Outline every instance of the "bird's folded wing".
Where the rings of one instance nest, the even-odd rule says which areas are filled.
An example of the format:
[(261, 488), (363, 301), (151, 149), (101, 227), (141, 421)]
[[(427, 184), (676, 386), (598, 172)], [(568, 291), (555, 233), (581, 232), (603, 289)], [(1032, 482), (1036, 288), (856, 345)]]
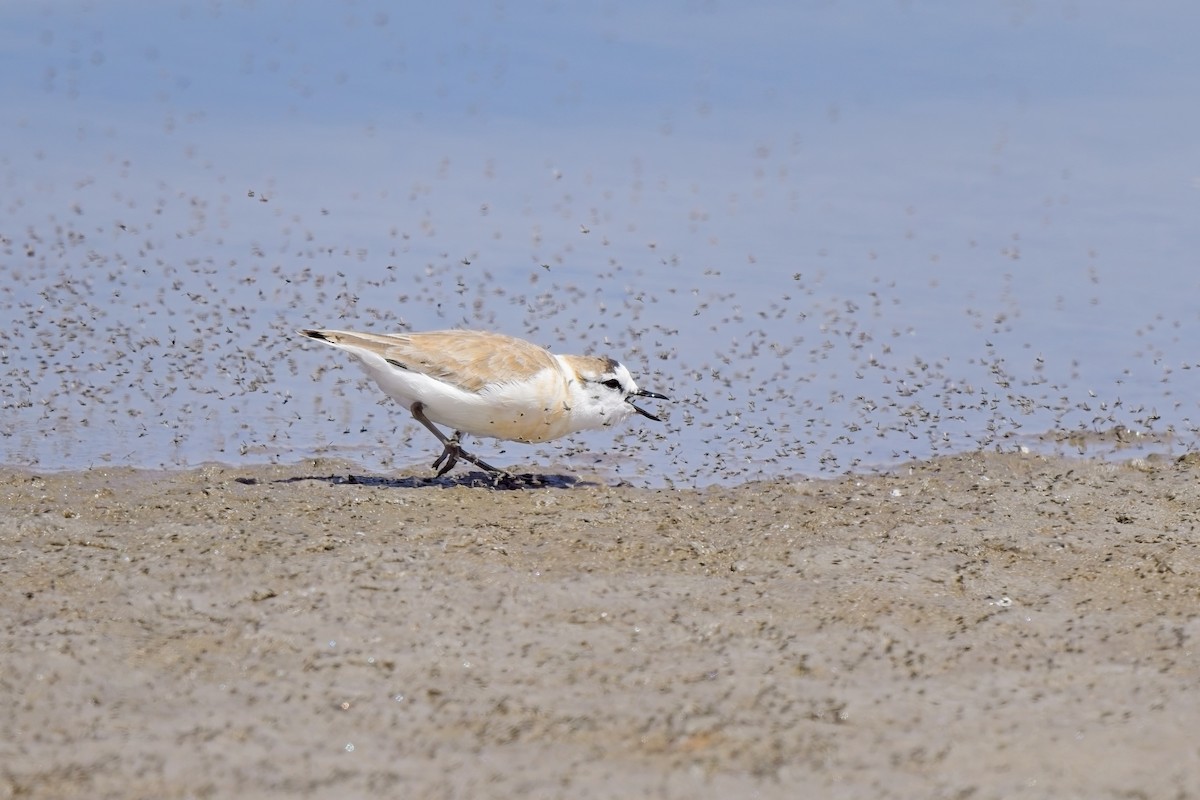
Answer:
[(558, 363), (548, 351), (527, 341), (498, 334), (469, 331), (437, 331), (411, 334), (396, 334), (383, 337), (386, 341), (378, 352), (391, 363), (448, 383), (468, 392), (477, 392), (492, 384), (522, 381), (546, 369), (559, 369)]

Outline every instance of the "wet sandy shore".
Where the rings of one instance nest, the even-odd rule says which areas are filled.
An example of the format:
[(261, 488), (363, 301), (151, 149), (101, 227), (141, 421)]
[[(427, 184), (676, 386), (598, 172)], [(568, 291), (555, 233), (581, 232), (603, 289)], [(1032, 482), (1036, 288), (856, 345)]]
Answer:
[(697, 491), (651, 490), (559, 481), (512, 490), (364, 475), (351, 465), (324, 461), (277, 468), (212, 468), (163, 474), (109, 469), (45, 476), (0, 470), (4, 502), (0, 662), (0, 798), (438, 797), (1177, 797), (1200, 793), (1200, 466), (1188, 460), (1125, 466), (1024, 456), (971, 455), (912, 465), (885, 475), (768, 483)]

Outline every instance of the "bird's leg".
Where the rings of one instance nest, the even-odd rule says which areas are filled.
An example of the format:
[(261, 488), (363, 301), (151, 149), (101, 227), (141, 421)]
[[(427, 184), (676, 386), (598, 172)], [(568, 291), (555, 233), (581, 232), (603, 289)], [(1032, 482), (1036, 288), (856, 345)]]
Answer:
[(462, 431), (456, 431), (452, 437), (446, 437), (425, 415), (423, 411), (424, 405), (420, 402), (416, 402), (411, 406), (410, 411), (415, 419), (433, 433), (444, 446), (443, 452), (431, 466), (435, 469), (439, 469), (435, 476), (440, 477), (453, 468), (460, 457), (491, 473), (499, 475), (508, 475), (505, 471), (490, 465), (469, 453), (462, 448), (460, 442)]
[(447, 438), (425, 415), (423, 411), (424, 405), (420, 402), (415, 402), (410, 408), (413, 417), (430, 431), (444, 446), (443, 452), (431, 466), (435, 469), (442, 467), (437, 473), (439, 477), (454, 467), (457, 462), (459, 455), (464, 455), (459, 442), (460, 435), (457, 431), (453, 438)]

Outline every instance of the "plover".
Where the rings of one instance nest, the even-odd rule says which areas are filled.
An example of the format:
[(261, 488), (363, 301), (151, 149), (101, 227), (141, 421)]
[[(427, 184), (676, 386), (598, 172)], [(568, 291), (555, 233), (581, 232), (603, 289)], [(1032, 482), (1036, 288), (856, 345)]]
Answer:
[[(466, 330), (381, 334), (333, 330), (301, 329), (300, 334), (352, 353), (385, 393), (407, 408), (415, 419), (434, 434), (443, 445), (443, 451), (432, 466), (440, 477), (454, 467), (460, 457), (493, 474), (507, 474), (462, 449), (462, 434), (529, 443), (545, 442), (579, 431), (614, 426), (635, 413), (659, 422), (659, 418), (633, 402), (635, 398), (670, 399), (663, 395), (638, 388), (627, 368), (613, 358), (554, 354), (530, 342), (503, 334)], [(448, 437), (433, 423), (443, 424), (454, 431)]]

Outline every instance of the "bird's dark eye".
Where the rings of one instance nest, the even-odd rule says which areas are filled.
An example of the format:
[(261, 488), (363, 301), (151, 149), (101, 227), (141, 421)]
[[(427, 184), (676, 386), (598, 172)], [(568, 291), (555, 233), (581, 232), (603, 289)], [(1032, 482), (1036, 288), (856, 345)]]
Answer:
[(620, 382), (614, 378), (602, 382), (602, 385), (614, 390), (619, 391), (622, 389)]

